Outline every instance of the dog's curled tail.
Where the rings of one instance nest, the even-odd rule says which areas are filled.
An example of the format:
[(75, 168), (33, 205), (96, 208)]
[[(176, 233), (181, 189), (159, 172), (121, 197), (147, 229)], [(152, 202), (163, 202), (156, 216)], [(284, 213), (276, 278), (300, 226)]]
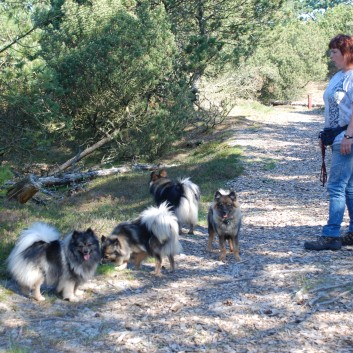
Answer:
[(29, 260), (25, 258), (24, 252), (33, 245), (38, 242), (44, 242), (48, 243), (59, 239), (60, 235), (55, 228), (45, 223), (39, 222), (35, 222), (27, 229), (23, 230), (18, 239), (7, 260), (7, 267), (12, 276), (23, 286), (30, 288), (41, 279), (43, 275), (42, 271), (36, 263), (27, 261)]
[(200, 195), (201, 195), (199, 187), (194, 183), (191, 181), (189, 177), (187, 178), (182, 178), (178, 180), (183, 187), (186, 198), (190, 201), (197, 203), (200, 201)]
[(35, 222), (28, 228), (23, 230), (20, 235), (17, 241), (15, 246), (10, 255), (9, 259), (10, 261), (12, 257), (16, 257), (19, 253), (20, 254), (25, 250), (35, 243), (40, 241), (48, 243), (59, 239), (60, 235), (58, 231), (54, 227), (42, 222)]
[(163, 244), (163, 255), (173, 255), (177, 254), (181, 252), (181, 245), (179, 241), (179, 229), (177, 217), (174, 214), (170, 209), (167, 202), (165, 201), (158, 207), (151, 206), (141, 213), (141, 223), (145, 225), (149, 231), (151, 231), (158, 239), (161, 244)]
[(195, 226), (198, 221), (198, 212), (200, 197), (200, 191), (198, 186), (192, 182), (191, 182), (190, 178), (182, 178), (184, 179), (179, 179), (179, 183), (182, 185), (184, 197), (181, 198), (179, 207), (175, 211), (176, 215), (180, 222), (183, 223)]

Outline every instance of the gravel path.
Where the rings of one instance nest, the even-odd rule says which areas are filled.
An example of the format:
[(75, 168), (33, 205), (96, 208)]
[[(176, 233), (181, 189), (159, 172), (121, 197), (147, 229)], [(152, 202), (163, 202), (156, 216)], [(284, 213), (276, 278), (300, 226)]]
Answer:
[[(352, 326), (353, 254), (349, 247), (337, 252), (326, 251), (314, 253), (303, 250), (303, 241), (319, 234), (327, 214), (327, 195), (319, 180), (321, 158), (316, 137), (321, 125), (321, 118), (318, 111), (309, 111), (304, 108), (278, 108), (269, 116), (247, 118), (242, 129), (235, 127), (234, 141), (229, 143), (243, 146), (245, 158), (245, 174), (228, 184), (237, 190), (244, 216), (241, 241), (242, 263), (235, 263), (232, 256), (228, 254), (226, 263), (219, 262), (217, 252), (207, 253), (207, 230), (199, 226), (194, 236), (184, 235), (182, 241), (184, 252), (176, 258), (177, 271), (171, 274), (164, 268), (164, 277), (156, 278), (150, 274), (154, 264), (145, 264), (142, 271), (116, 271), (113, 275), (98, 276), (85, 286), (85, 300), (79, 303), (67, 303), (51, 295), (45, 303), (36, 303), (20, 295), (0, 291), (0, 352), (81, 352), (283, 352), (353, 352)], [(10, 289), (12, 283), (4, 283)]]

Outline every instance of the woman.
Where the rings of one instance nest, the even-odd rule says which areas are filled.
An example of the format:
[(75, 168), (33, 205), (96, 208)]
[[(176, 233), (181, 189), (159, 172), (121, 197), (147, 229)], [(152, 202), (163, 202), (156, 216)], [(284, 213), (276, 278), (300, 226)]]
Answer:
[[(352, 148), (353, 136), (353, 37), (341, 34), (333, 38), (329, 43), (330, 55), (331, 60), (339, 70), (331, 79), (324, 93), (325, 113), (325, 127), (335, 127), (348, 125), (347, 130), (342, 132), (336, 137), (332, 146), (332, 160), (327, 189), (329, 194), (329, 214), (327, 224), (323, 227), (321, 236), (314, 241), (304, 243), (304, 248), (308, 250), (340, 250), (342, 245), (353, 245), (353, 152)], [(340, 237), (340, 229), (344, 214), (346, 204), (349, 213), (350, 221), (348, 231), (343, 237)]]

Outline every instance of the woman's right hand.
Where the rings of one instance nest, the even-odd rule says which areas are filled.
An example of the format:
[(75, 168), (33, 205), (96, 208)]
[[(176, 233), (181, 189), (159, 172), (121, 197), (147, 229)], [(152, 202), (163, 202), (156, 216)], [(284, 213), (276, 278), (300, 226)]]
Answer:
[(350, 154), (351, 152), (352, 140), (350, 139), (343, 138), (343, 139), (340, 146), (340, 150), (341, 154), (346, 155)]

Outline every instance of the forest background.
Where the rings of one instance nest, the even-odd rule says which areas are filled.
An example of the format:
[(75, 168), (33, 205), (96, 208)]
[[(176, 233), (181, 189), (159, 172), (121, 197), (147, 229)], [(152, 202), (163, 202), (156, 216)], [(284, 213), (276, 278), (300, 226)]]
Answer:
[[(329, 63), (327, 46), (329, 39), (338, 33), (353, 34), (353, 1), (268, 0), (154, 0), (51, 0), (14, 1), (0, 0), (0, 155), (2, 167), (32, 163), (58, 164), (91, 146), (97, 146), (92, 154), (94, 161), (105, 167), (123, 161), (152, 161), (167, 153), (191, 126), (208, 130), (224, 117), (239, 99), (252, 99), (268, 105), (275, 100), (292, 100), (299, 96), (309, 82), (325, 80), (333, 69)], [(202, 86), (220, 98), (215, 102), (209, 101)]]

